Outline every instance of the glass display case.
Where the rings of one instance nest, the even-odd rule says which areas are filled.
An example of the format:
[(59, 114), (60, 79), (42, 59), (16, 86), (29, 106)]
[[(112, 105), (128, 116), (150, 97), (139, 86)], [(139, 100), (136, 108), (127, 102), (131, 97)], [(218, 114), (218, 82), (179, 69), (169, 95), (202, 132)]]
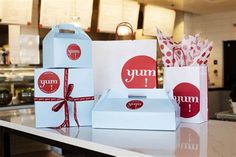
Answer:
[(38, 66), (29, 65), (25, 66), (13, 65), (0, 65), (0, 107), (12, 106), (26, 104), (33, 104), (34, 92), (34, 69)]

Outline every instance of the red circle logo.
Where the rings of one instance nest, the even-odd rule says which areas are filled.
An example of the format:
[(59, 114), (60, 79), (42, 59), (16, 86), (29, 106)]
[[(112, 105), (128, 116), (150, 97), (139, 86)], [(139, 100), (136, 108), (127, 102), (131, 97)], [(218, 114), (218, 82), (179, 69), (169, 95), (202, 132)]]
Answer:
[(38, 86), (41, 91), (48, 94), (50, 93), (54, 93), (58, 89), (60, 85), (60, 81), (58, 76), (54, 73), (50, 71), (48, 71), (43, 73), (39, 76), (38, 81)]
[(79, 58), (81, 55), (81, 51), (80, 47), (76, 44), (70, 44), (67, 49), (67, 55), (71, 60), (75, 60), (79, 59)]
[(127, 88), (155, 88), (156, 86), (156, 61), (152, 58), (148, 56), (140, 55), (142, 56), (137, 56), (130, 59), (125, 63), (122, 69), (121, 74), (122, 80), (124, 84)]
[(195, 86), (189, 83), (179, 83), (173, 90), (174, 98), (179, 105), (180, 107), (180, 113), (181, 117), (188, 118), (194, 117), (195, 115), (199, 113), (200, 109), (200, 94), (199, 89)]
[(127, 102), (126, 106), (128, 109), (135, 110), (141, 108), (143, 106), (143, 102), (139, 100), (133, 100), (128, 102)]

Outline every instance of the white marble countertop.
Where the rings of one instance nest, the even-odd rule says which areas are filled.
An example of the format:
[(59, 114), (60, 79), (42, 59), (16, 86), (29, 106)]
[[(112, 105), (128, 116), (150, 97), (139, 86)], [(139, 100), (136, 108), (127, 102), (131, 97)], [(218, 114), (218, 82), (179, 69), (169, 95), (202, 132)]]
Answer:
[(34, 106), (34, 104), (30, 104), (24, 105), (25, 104), (20, 104), (18, 105), (14, 105), (2, 106), (0, 107), (0, 111), (14, 110), (23, 109), (33, 108)]
[(6, 127), (47, 138), (83, 148), (116, 156), (147, 156), (170, 157), (236, 157), (236, 122), (220, 121), (211, 120), (205, 123), (199, 124), (193, 124), (181, 123), (177, 131), (150, 131), (120, 130), (98, 129), (93, 129), (90, 127), (75, 127), (59, 129), (37, 128), (34, 127), (34, 111), (31, 109), (24, 109), (26, 110), (3, 111), (0, 112), (0, 125)]

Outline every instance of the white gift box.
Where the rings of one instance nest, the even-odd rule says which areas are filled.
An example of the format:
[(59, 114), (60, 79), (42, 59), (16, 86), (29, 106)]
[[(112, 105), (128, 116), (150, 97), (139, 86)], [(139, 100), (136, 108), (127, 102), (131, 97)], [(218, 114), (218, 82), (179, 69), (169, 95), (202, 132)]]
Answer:
[(176, 130), (179, 123), (179, 111), (178, 106), (173, 104), (174, 101), (171, 100), (165, 90), (161, 89), (134, 89), (118, 90), (112, 89), (114, 90), (109, 90), (105, 93), (104, 93), (100, 99), (96, 104), (92, 112), (92, 128), (101, 128), (124, 129), (134, 129), (157, 130)]
[(124, 40), (120, 41), (118, 40), (116, 41), (93, 41), (92, 45), (93, 65), (94, 73), (95, 91), (95, 95), (101, 95), (105, 90), (117, 88), (117, 89), (138, 88), (156, 88), (157, 84), (156, 75), (157, 68), (156, 61), (156, 54), (157, 40)]
[(88, 35), (81, 29), (71, 24), (60, 24), (62, 25), (57, 25), (54, 27), (52, 29), (46, 36), (43, 41), (43, 68), (62, 68), (66, 67), (70, 68), (72, 67), (91, 68), (92, 66), (92, 49), (92, 42)]
[[(77, 126), (74, 115), (76, 111), (78, 121), (80, 126), (87, 126), (91, 125), (91, 112), (94, 105), (94, 98), (93, 77), (93, 73), (92, 69), (41, 69), (36, 69), (35, 72), (35, 109), (36, 123), (36, 127), (58, 127), (66, 119), (65, 112), (65, 104), (56, 112), (52, 111), (52, 109), (56, 104), (67, 101), (68, 105), (68, 109), (70, 126)], [(78, 108), (75, 112), (75, 105)], [(71, 84), (73, 87), (71, 90)]]
[(207, 75), (207, 67), (205, 66), (196, 66), (194, 67), (165, 67), (164, 70), (164, 89), (165, 89), (169, 92), (173, 92), (173, 96), (176, 101), (180, 106), (181, 123), (182, 122), (201, 123), (207, 121), (208, 119), (208, 98)]

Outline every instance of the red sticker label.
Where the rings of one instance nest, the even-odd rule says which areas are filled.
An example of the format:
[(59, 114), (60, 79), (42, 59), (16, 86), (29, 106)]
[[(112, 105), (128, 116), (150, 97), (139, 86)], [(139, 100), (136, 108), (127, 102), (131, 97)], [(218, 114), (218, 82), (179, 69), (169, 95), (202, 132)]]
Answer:
[(127, 88), (155, 88), (156, 86), (156, 61), (152, 58), (148, 56), (140, 55), (142, 56), (137, 56), (130, 59), (125, 63), (122, 69), (121, 74), (122, 80), (124, 84)]
[(188, 118), (189, 118), (193, 117), (199, 113), (200, 109), (200, 94), (199, 89), (195, 86), (189, 83), (179, 83), (173, 90), (174, 98), (179, 105), (180, 107), (180, 113), (181, 117)]
[(67, 55), (71, 60), (75, 60), (79, 59), (79, 58), (81, 55), (81, 51), (80, 47), (76, 44), (70, 44), (67, 49)]
[(39, 76), (38, 81), (38, 86), (41, 91), (48, 94), (53, 93), (57, 91), (60, 85), (60, 81), (58, 76), (54, 73), (50, 71), (48, 71), (43, 73)]
[(143, 102), (139, 100), (133, 100), (128, 102), (127, 102), (126, 106), (128, 109), (135, 110), (141, 108), (143, 106)]

